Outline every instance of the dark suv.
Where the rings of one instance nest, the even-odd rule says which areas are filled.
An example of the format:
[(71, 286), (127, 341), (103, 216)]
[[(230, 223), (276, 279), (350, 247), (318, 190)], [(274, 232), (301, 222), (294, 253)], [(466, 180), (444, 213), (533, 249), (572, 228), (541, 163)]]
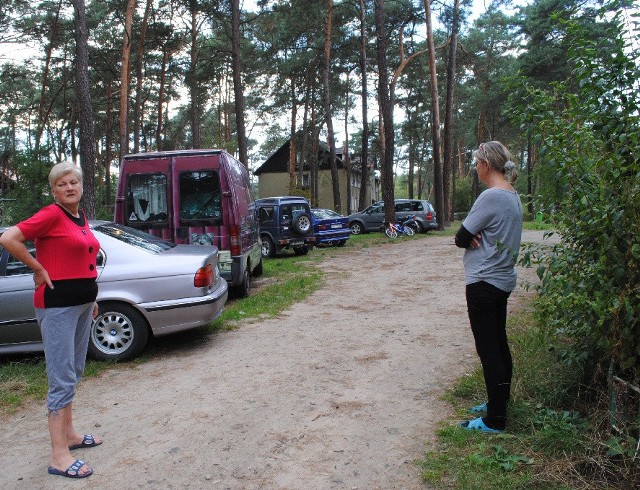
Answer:
[[(418, 233), (431, 230), (436, 230), (438, 227), (435, 210), (430, 202), (426, 200), (410, 199), (394, 199), (395, 205), (396, 220), (399, 220), (415, 213), (415, 228)], [(352, 214), (348, 216), (349, 224), (352, 234), (359, 234), (365, 232), (381, 230), (384, 222), (384, 201), (379, 201), (360, 212)]]
[(294, 196), (283, 196), (259, 199), (255, 201), (260, 227), (260, 233), (262, 244), (262, 257), (273, 257), (282, 250), (291, 248), (298, 255), (304, 255), (315, 242), (309, 203), (305, 198)]

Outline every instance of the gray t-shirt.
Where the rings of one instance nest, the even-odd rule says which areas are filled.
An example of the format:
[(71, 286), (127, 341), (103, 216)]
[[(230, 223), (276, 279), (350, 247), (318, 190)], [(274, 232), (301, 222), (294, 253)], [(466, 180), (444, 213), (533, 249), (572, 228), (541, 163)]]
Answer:
[(518, 193), (498, 188), (491, 188), (482, 192), (473, 205), (468, 215), (461, 225), (473, 235), (481, 233), (480, 248), (468, 247), (464, 255), (465, 283), (469, 284), (484, 281), (504, 291), (512, 291), (516, 286), (516, 272), (514, 267), (516, 262), (520, 246), (522, 230), (522, 207)]

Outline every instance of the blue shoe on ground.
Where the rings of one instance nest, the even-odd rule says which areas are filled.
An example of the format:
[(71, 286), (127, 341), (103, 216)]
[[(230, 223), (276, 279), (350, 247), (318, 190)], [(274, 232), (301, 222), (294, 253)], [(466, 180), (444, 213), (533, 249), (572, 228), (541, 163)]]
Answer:
[(81, 443), (69, 446), (69, 450), (73, 450), (81, 448), (86, 448), (98, 446), (102, 444), (103, 442), (102, 441), (98, 442), (95, 439), (93, 435), (87, 434), (89, 435), (84, 435)]
[(489, 427), (484, 423), (482, 418), (478, 416), (478, 418), (460, 423), (460, 427), (461, 427), (467, 430), (475, 430), (483, 432), (492, 433), (502, 433), (504, 430), (494, 429)]
[(70, 478), (85, 478), (91, 476), (93, 473), (93, 469), (89, 468), (86, 473), (80, 473), (80, 469), (85, 465), (85, 462), (81, 460), (76, 460), (70, 467), (63, 471), (50, 466), (48, 468), (48, 472), (49, 474), (62, 476)]
[(486, 413), (487, 411), (487, 401), (483, 403), (470, 408), (469, 412), (473, 414), (477, 414)]

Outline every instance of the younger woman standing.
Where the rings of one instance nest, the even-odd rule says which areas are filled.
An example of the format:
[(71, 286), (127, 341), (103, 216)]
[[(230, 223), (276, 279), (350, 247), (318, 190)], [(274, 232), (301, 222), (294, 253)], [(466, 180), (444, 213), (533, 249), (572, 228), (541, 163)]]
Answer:
[(455, 242), (458, 247), (465, 248), (464, 262), (467, 308), (477, 352), (481, 361), (487, 391), (488, 401), (471, 409), (472, 413), (481, 414), (487, 411), (485, 416), (463, 422), (461, 426), (466, 429), (488, 432), (500, 432), (505, 429), (512, 374), (512, 359), (506, 334), (507, 300), (516, 285), (515, 266), (520, 246), (522, 230), (522, 207), (519, 196), (512, 185), (516, 177), (515, 166), (507, 149), (499, 141), (491, 141), (480, 145), (474, 156), (478, 177), (488, 188), (480, 194), (456, 235)]

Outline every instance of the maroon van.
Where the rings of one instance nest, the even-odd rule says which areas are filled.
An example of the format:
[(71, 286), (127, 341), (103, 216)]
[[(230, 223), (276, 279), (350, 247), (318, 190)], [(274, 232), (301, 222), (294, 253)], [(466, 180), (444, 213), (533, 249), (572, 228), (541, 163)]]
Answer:
[(238, 296), (248, 296), (250, 287), (250, 275), (262, 275), (262, 262), (258, 223), (250, 187), (248, 169), (224, 150), (202, 150), (183, 150), (125, 155), (121, 163), (116, 196), (115, 221), (178, 243), (216, 246), (219, 251), (219, 264), (222, 275)]

